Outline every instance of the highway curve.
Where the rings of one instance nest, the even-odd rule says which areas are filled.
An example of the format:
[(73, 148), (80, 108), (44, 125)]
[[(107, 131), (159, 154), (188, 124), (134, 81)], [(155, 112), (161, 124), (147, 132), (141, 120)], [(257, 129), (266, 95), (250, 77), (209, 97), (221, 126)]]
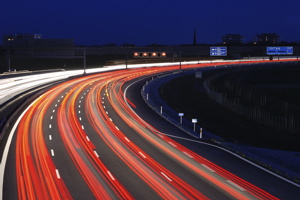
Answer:
[(116, 71), (90, 75), (65, 82), (54, 87), (46, 92), (31, 104), (18, 120), (10, 134), (11, 145), (7, 157), (3, 187), (3, 199), (277, 199), (273, 195), (246, 181), (180, 144), (176, 141), (160, 133), (152, 126), (147, 124), (133, 112), (139, 105), (124, 96), (125, 85), (133, 81), (150, 77), (156, 74), (178, 69), (178, 65), (173, 67), (132, 69)]

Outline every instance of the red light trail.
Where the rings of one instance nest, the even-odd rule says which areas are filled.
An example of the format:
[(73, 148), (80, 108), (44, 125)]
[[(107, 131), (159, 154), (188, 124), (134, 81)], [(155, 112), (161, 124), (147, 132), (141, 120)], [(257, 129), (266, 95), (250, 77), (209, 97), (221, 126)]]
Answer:
[[(95, 199), (134, 199), (136, 194), (132, 194), (131, 181), (120, 178), (119, 172), (123, 169), (110, 169), (106, 160), (102, 157), (108, 154), (114, 154), (117, 159), (116, 163), (121, 163), (145, 184), (150, 191), (162, 199), (208, 199), (206, 191), (199, 190), (200, 185), (194, 185), (183, 179), (183, 175), (152, 158), (143, 148), (143, 144), (136, 144), (128, 136), (128, 130), (149, 144), (164, 156), (185, 169), (214, 190), (228, 197), (239, 199), (277, 199), (277, 198), (209, 161), (168, 137), (161, 134), (153, 127), (138, 117), (128, 105), (136, 109), (136, 105), (124, 96), (125, 83), (144, 77), (148, 77), (167, 71), (177, 70), (179, 66), (160, 67), (124, 70), (91, 75), (71, 80), (54, 87), (39, 98), (28, 110), (19, 123), (16, 139), (16, 174), (19, 199), (73, 199), (74, 190), (69, 187), (72, 183), (72, 174), (66, 175), (59, 172), (66, 171), (72, 164)], [(185, 68), (205, 67), (213, 64), (186, 65)], [(62, 164), (55, 159), (61, 156), (61, 161), (67, 158), (72, 161)], [(57, 148), (55, 158), (53, 149), (49, 149), (50, 143), (54, 143)], [(107, 146), (107, 152), (100, 151), (100, 144)], [(140, 191), (140, 196), (145, 191)]]

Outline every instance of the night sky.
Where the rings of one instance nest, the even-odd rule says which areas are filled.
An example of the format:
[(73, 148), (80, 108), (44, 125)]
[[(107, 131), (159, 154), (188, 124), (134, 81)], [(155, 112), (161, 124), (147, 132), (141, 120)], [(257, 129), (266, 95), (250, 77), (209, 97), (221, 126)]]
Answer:
[(245, 41), (250, 41), (256, 34), (265, 33), (278, 33), (283, 41), (291, 42), (295, 41), (300, 42), (300, 14), (299, 10), (300, 0), (253, 0), (249, 1), (239, 0), (169, 0), (150, 0), (146, 1), (140, 0), (47, 0), (1, 0), (0, 7), (0, 35), (18, 33), (37, 33), (42, 34), (44, 38), (73, 38), (76, 45), (101, 45), (112, 43), (118, 45), (129, 43), (137, 45), (160, 44), (168, 45), (189, 44), (193, 42), (194, 27), (197, 32), (197, 43), (221, 43), (221, 36), (230, 33), (234, 34), (238, 33), (245, 37)]

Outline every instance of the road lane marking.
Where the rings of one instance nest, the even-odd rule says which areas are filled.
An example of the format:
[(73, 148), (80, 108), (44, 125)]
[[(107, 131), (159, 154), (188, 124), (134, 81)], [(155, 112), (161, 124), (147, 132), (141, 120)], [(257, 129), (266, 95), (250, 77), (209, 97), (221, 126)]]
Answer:
[(55, 111), (55, 109), (53, 109), (53, 114)]
[(61, 96), (62, 99), (64, 96)]
[(53, 117), (53, 116), (51, 116), (50, 118), (52, 121)]
[(82, 119), (80, 116), (79, 118), (80, 122)]
[(60, 175), (58, 169), (54, 170), (56, 171), (56, 175), (58, 179), (60, 179)]
[(126, 142), (130, 142), (130, 141), (126, 136), (125, 139), (128, 141)]
[(83, 125), (81, 126), (84, 131), (84, 126)]
[(114, 121), (111, 119), (110, 117), (110, 121)]
[(110, 176), (112, 180), (116, 180), (115, 179), (110, 172), (111, 171), (107, 171), (108, 175)]
[(81, 113), (80, 109), (78, 112), (79, 113)]
[(167, 175), (162, 172), (161, 173), (167, 180), (172, 181), (172, 179), (170, 179)]
[(55, 153), (54, 155), (54, 151), (55, 150), (51, 149), (51, 154), (54, 158)]
[(98, 153), (95, 151), (94, 152), (97, 157), (99, 157)]
[(57, 107), (57, 104), (55, 104), (55, 107)]
[(138, 153), (144, 158), (146, 158), (146, 156), (141, 152)]
[(80, 108), (80, 105), (77, 107)]
[(202, 166), (212, 172), (216, 172), (214, 170), (204, 164), (201, 164)]
[(238, 189), (242, 191), (244, 191), (246, 190), (233, 182), (229, 180), (226, 180), (227, 182)]
[(49, 123), (49, 129), (53, 128), (52, 127), (51, 123), (50, 125)]
[(175, 143), (169, 142), (168, 143), (174, 147), (177, 147), (177, 145), (173, 144)]
[(107, 114), (108, 114), (107, 110), (106, 113)]
[(191, 158), (195, 158), (194, 157), (186, 152), (183, 151), (184, 154)]
[(89, 137), (87, 135), (86, 137), (87, 141), (90, 141)]
[(119, 130), (119, 129), (116, 125), (116, 129)]
[(52, 135), (49, 135), (49, 140), (52, 140)]

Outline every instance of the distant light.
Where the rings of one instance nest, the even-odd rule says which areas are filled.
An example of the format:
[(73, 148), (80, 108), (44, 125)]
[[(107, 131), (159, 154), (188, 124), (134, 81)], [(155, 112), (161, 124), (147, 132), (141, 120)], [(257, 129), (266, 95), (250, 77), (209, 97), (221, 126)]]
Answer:
[(157, 56), (156, 52), (153, 52), (152, 55), (152, 57), (156, 57)]
[(148, 55), (147, 51), (146, 53), (145, 51), (143, 54), (143, 57), (147, 57)]

